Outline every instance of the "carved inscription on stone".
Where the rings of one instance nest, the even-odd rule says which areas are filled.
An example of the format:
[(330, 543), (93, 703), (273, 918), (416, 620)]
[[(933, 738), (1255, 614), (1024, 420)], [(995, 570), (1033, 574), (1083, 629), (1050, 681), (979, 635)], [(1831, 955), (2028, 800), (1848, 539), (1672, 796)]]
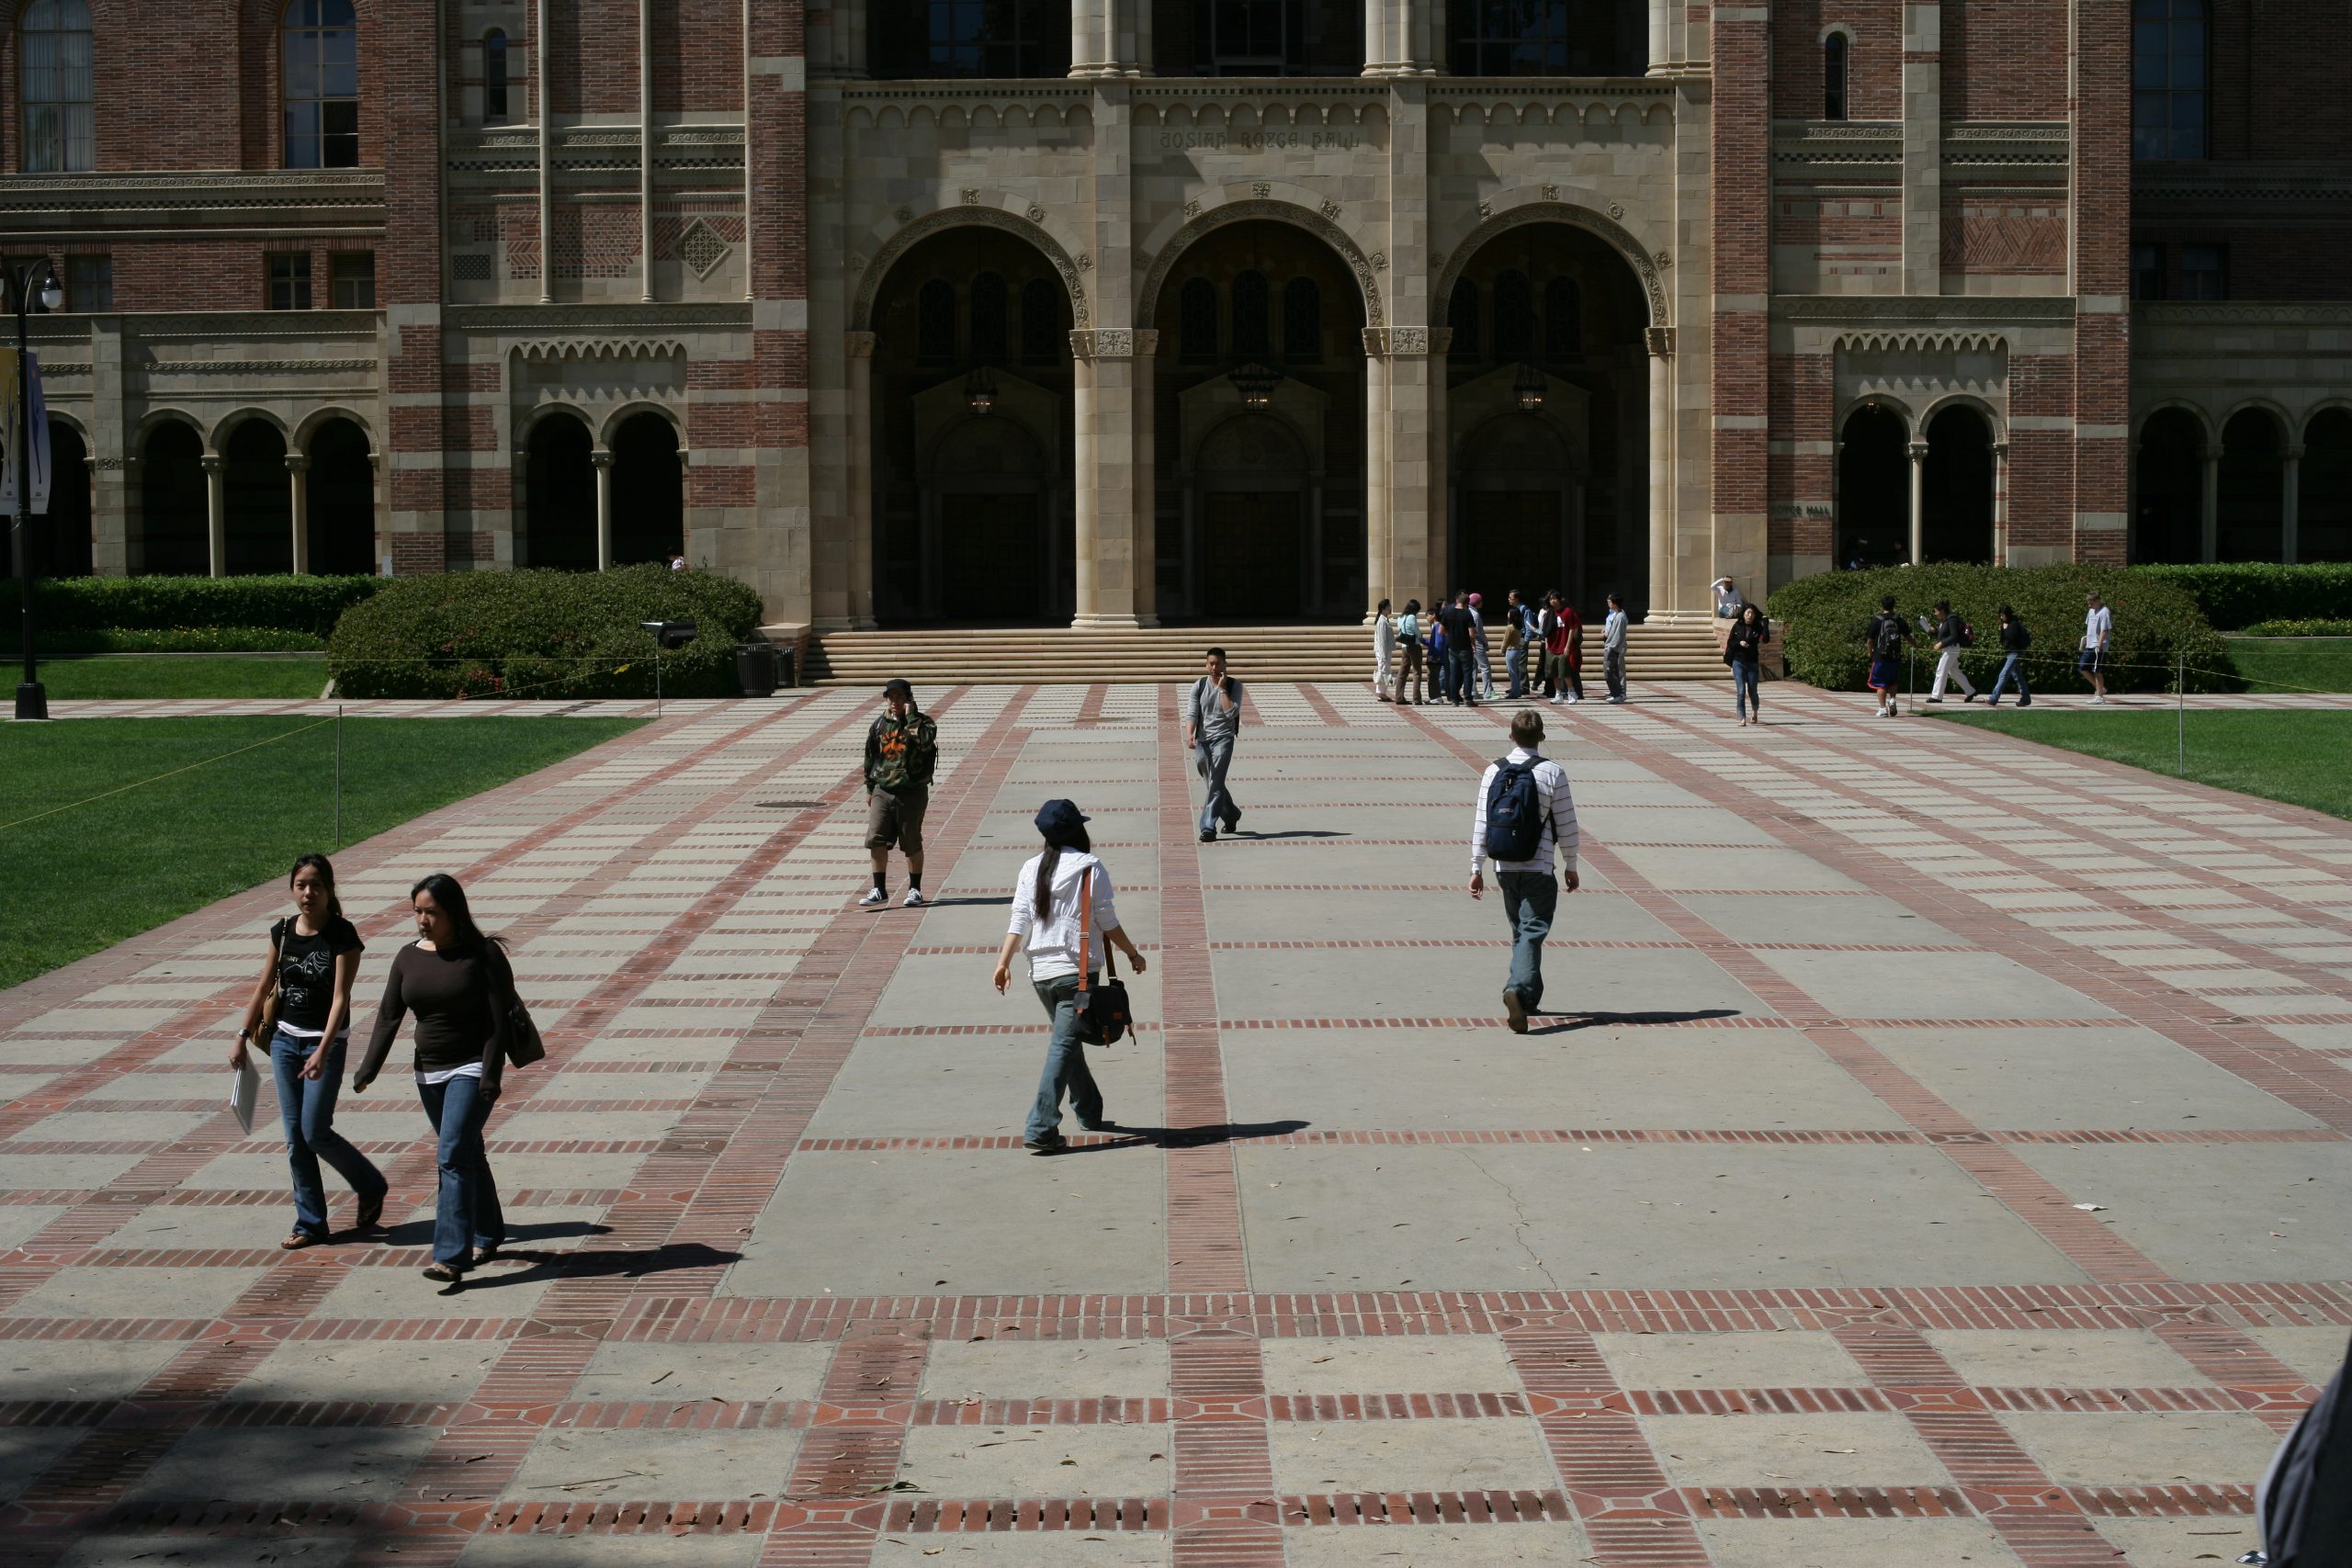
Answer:
[(1157, 132), (1157, 147), (1163, 152), (1255, 152), (1354, 149), (1359, 143), (1359, 132), (1353, 129), (1274, 129), (1233, 130), (1209, 128), (1165, 130)]

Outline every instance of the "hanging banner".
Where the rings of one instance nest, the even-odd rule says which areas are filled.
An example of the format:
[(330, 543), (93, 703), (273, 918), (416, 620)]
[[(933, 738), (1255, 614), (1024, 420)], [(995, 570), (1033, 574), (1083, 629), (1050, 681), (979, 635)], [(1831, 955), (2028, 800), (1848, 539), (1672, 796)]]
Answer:
[[(16, 515), (19, 470), (17, 449), (19, 385), (16, 350), (0, 350), (0, 375), (6, 378), (0, 389), (0, 439), (6, 454), (5, 465), (0, 465), (0, 515)], [(51, 491), (51, 441), (37, 354), (28, 354), (26, 384), (30, 402), (31, 460), (30, 513), (39, 516), (47, 514)]]

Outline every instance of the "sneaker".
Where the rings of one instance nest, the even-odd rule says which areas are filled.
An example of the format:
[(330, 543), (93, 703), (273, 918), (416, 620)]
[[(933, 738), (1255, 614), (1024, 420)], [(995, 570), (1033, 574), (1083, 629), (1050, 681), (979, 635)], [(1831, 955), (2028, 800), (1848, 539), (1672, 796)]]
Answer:
[(2030, 707), (2032, 704), (2032, 700), (2029, 697), (2020, 700), (2016, 705), (2019, 708)]
[(1924, 701), (1933, 705), (1941, 705), (1945, 699), (1939, 696), (1931, 696)]
[(1120, 1125), (1107, 1116), (1097, 1120), (1088, 1121), (1081, 1119), (1080, 1124), (1084, 1131), (1094, 1133), (1118, 1131)]
[(924, 906), (926, 902), (925, 897), (920, 888), (910, 886), (901, 901), (902, 907), (909, 908), (919, 908)]
[(1211, 843), (1216, 841), (1217, 834), (1214, 829), (1201, 831), (1197, 840), (1202, 843)]
[(2103, 695), (2094, 695), (2089, 702), (2094, 705), (2107, 705), (2108, 698)]
[(1527, 1010), (1521, 992), (1516, 988), (1506, 987), (1501, 995), (1507, 1016), (1507, 1025), (1513, 1033), (1521, 1034), (1527, 1033)]
[(1237, 832), (1241, 816), (1241, 812), (1238, 807), (1223, 824), (1224, 831), (1229, 834)]
[(1572, 694), (1565, 699), (1567, 705), (1575, 705), (1580, 703), (1583, 699), (1576, 695)]
[(888, 895), (882, 888), (871, 888), (858, 902), (859, 907), (879, 907), (888, 903)]
[(1046, 1138), (1024, 1141), (1023, 1148), (1033, 1156), (1050, 1156), (1062, 1152), (1067, 1146), (1066, 1141), (1057, 1133)]
[(1963, 694), (1963, 704), (1970, 704), (1977, 700), (1978, 694), (1972, 692)]

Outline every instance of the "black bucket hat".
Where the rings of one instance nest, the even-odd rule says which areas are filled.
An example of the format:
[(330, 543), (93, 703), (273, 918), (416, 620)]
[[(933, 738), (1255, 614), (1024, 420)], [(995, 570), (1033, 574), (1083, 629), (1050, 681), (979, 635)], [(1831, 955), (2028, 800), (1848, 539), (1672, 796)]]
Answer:
[(1040, 832), (1049, 840), (1066, 837), (1080, 825), (1090, 819), (1079, 810), (1075, 803), (1066, 798), (1055, 798), (1044, 803), (1034, 820)]

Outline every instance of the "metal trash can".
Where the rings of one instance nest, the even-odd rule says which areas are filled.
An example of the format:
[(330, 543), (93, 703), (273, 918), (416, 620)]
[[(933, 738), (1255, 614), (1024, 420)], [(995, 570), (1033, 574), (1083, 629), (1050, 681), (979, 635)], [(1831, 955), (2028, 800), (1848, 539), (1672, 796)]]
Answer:
[(798, 683), (797, 678), (797, 651), (794, 647), (773, 644), (767, 644), (780, 672), (779, 685), (785, 688), (796, 688)]
[(739, 644), (736, 650), (738, 680), (742, 693), (746, 697), (768, 697), (773, 695), (779, 683), (778, 662), (774, 646), (763, 642)]

